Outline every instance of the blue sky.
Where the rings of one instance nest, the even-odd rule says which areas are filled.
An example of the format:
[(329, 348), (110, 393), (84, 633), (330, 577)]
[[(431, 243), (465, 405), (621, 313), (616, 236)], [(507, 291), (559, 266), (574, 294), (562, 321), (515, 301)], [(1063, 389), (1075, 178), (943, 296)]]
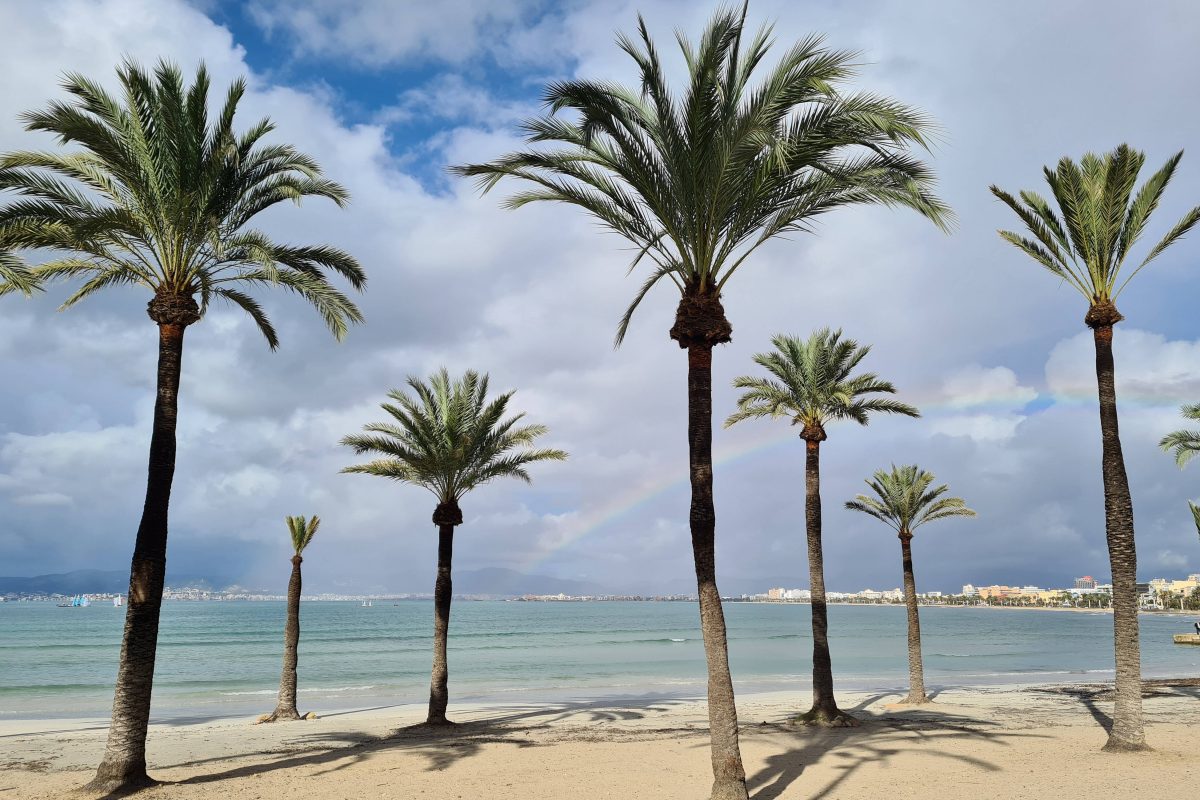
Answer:
[[(455, 562), (462, 570), (498, 565), (643, 591), (688, 586), (684, 360), (667, 335), (675, 302), (666, 290), (650, 297), (619, 352), (610, 347), (615, 324), (638, 283), (624, 276), (627, 250), (568, 209), (531, 208), (511, 213), (444, 172), (447, 164), (490, 159), (519, 146), (518, 120), (536, 111), (546, 81), (575, 76), (630, 81), (633, 71), (612, 40), (642, 13), (667, 54), (673, 26), (697, 35), (712, 8), (667, 0), (500, 4), (450, 0), (438, 4), (259, 0), (248, 3), (53, 0), (0, 6), (0, 26), (20, 33), (0, 56), (0, 150), (54, 145), (21, 129), (15, 115), (58, 97), (57, 75), (75, 69), (109, 82), (121, 56), (209, 64), (220, 84), (249, 75), (241, 125), (270, 114), (279, 138), (311, 152), (355, 198), (344, 212), (318, 203), (273, 212), (263, 223), (280, 239), (332, 242), (353, 252), (368, 270), (367, 323), (335, 345), (310, 311), (281, 297), (266, 300), (280, 326), (284, 346), (273, 355), (233, 311), (218, 308), (188, 335), (169, 561), (177, 572), (229, 575), (272, 587), (287, 580), (285, 514), (319, 513), (326, 522), (306, 561), (306, 585), (316, 589), (428, 591), (434, 575), (433, 499), (419, 490), (337, 473), (353, 459), (336, 441), (374, 418), (387, 390), (440, 367), (489, 371), (497, 388), (517, 388), (514, 406), (552, 429), (545, 442), (571, 451), (570, 463), (536, 468), (533, 486), (495, 484), (468, 497)], [(1065, 585), (1078, 574), (1107, 575), (1090, 336), (1082, 324), (1083, 302), (994, 235), (1014, 222), (986, 187), (1037, 188), (1042, 165), (1129, 140), (1155, 165), (1200, 139), (1200, 114), (1189, 101), (1199, 64), (1200, 8), (1183, 0), (1150, 4), (1130, 19), (1125, 3), (1082, 0), (957, 4), (871, 0), (855, 5), (765, 0), (751, 4), (751, 25), (774, 21), (780, 47), (816, 30), (864, 57), (856, 87), (886, 93), (927, 110), (943, 128), (930, 160), (960, 221), (949, 237), (905, 212), (860, 208), (829, 216), (815, 233), (765, 247), (725, 294), (735, 340), (716, 353), (714, 409), (720, 419), (735, 403), (731, 384), (777, 331), (801, 335), (829, 324), (874, 347), (866, 365), (893, 381), (925, 417), (832, 429), (823, 460), (828, 584), (838, 590), (899, 585), (898, 547), (881, 527), (840, 509), (873, 470), (893, 462), (919, 462), (981, 512), (978, 519), (930, 526), (917, 543), (918, 581), (932, 589), (997, 582)], [(140, 509), (153, 377), (154, 337), (138, 293), (117, 291), (59, 315), (63, 286), (34, 301), (4, 298), (0, 310), (0, 575), (126, 566)], [(1123, 295), (1116, 347), (1124, 442), (1133, 488), (1142, 578), (1200, 571), (1200, 548), (1185, 501), (1200, 495), (1200, 473), (1179, 470), (1155, 446), (1179, 422), (1178, 405), (1200, 400), (1200, 336), (1193, 311), (1200, 243), (1194, 236), (1167, 253)], [(719, 570), (728, 585), (759, 578), (805, 586), (801, 448), (786, 425), (762, 422), (716, 433)], [(1153, 240), (1197, 201), (1200, 150), (1188, 152), (1146, 239)]]

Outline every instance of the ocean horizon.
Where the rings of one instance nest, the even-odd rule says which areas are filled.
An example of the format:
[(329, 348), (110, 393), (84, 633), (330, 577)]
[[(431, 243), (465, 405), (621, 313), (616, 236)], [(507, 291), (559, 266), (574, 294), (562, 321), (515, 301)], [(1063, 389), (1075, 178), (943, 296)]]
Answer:
[[(449, 644), (451, 703), (556, 702), (628, 695), (672, 697), (704, 696), (706, 673), (696, 605), (691, 602), (526, 603), (495, 601), (458, 601), (453, 608)], [(928, 605), (921, 610), (926, 676), (931, 688), (1037, 683), (1093, 682), (1112, 679), (1112, 617), (1107, 612), (1043, 613)], [(250, 714), (271, 710), (278, 687), (285, 602), (167, 602), (163, 607), (153, 701), (155, 719)], [(306, 601), (302, 605), (298, 695), (302, 710), (318, 712), (375, 705), (421, 703), (427, 701), (432, 641), (432, 602), (379, 603), (365, 608), (356, 602)], [(103, 604), (62, 610), (51, 603), (25, 602), (0, 604), (0, 720), (109, 715), (125, 609)], [(811, 688), (811, 636), (808, 604), (728, 603), (725, 608), (734, 685), (741, 692), (796, 690), (802, 706)], [(899, 688), (907, 681), (904, 606), (834, 605), (830, 607), (830, 637), (837, 688), (848, 691)], [(1142, 660), (1146, 678), (1200, 675), (1200, 649), (1173, 645), (1171, 635), (1191, 628), (1191, 617), (1142, 615)]]

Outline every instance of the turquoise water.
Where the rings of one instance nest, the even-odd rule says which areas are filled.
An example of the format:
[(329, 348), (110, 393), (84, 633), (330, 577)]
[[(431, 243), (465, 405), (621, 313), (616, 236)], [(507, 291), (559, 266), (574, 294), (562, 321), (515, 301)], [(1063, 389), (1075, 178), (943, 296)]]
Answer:
[[(704, 660), (696, 604), (656, 602), (532, 603), (457, 601), (453, 608), (449, 649), (452, 702), (507, 700), (527, 702), (622, 695), (691, 696), (704, 694)], [(154, 712), (156, 717), (257, 713), (272, 708), (279, 678), (285, 610), (284, 602), (171, 602), (164, 605), (156, 669)], [(1102, 680), (1112, 677), (1111, 615), (944, 607), (926, 607), (921, 609), (927, 683), (932, 687), (1027, 682)], [(432, 603), (378, 601), (369, 609), (352, 602), (305, 602), (302, 607), (299, 679), (301, 709), (318, 711), (426, 701), (431, 654)], [(109, 709), (125, 609), (106, 606), (60, 609), (50, 603), (0, 603), (0, 718), (107, 715)], [(739, 690), (810, 689), (811, 649), (808, 605), (727, 603), (731, 666)], [(844, 689), (898, 688), (907, 682), (904, 608), (900, 606), (830, 606), (831, 644), (838, 685)], [(1172, 645), (1171, 634), (1191, 630), (1191, 618), (1142, 615), (1143, 663), (1146, 676), (1194, 676), (1200, 673), (1200, 649)]]

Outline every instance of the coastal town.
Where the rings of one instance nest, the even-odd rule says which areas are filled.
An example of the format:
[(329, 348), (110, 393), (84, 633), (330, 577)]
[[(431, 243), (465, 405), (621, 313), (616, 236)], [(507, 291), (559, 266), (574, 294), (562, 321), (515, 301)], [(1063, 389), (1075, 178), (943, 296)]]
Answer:
[[(936, 591), (917, 593), (918, 601), (923, 604), (983, 605), (1079, 608), (1107, 608), (1111, 606), (1112, 584), (1100, 583), (1089, 574), (1075, 579), (1071, 587), (1045, 589), (1030, 585), (1021, 586), (999, 585), (977, 586), (965, 583), (958, 594)], [(1192, 573), (1181, 579), (1156, 578), (1137, 584), (1139, 602), (1144, 610), (1200, 610), (1200, 573)], [(903, 589), (895, 588), (887, 590), (865, 589), (851, 593), (831, 591), (826, 593), (827, 601), (833, 603), (903, 603)], [(774, 602), (811, 602), (811, 590), (775, 587), (762, 594), (747, 596), (744, 600)]]
[[(964, 584), (959, 592), (930, 591), (918, 593), (918, 602), (924, 605), (966, 605), (1020, 607), (1105, 609), (1110, 607), (1112, 586), (1087, 575), (1075, 579), (1070, 587), (1048, 589), (1030, 585), (982, 585)], [(1142, 610), (1187, 611), (1200, 610), (1200, 573), (1192, 573), (1183, 578), (1156, 578), (1136, 584)], [(504, 600), (527, 602), (696, 602), (695, 594), (611, 594), (579, 595), (559, 594), (525, 594), (516, 596), (460, 595), (463, 600)], [(164, 601), (284, 601), (285, 595), (235, 586), (219, 590), (194, 587), (166, 587), (163, 596)], [(898, 587), (887, 589), (868, 588), (853, 592), (826, 591), (827, 602), (838, 604), (900, 604), (904, 602), (904, 591)], [(364, 594), (320, 593), (302, 596), (303, 601), (392, 602), (430, 599), (433, 595), (426, 593)], [(811, 603), (811, 590), (803, 588), (772, 587), (765, 592), (722, 598), (732, 602)], [(0, 595), (0, 602), (63, 602), (72, 599), (67, 594), (15, 593)], [(111, 604), (122, 595), (109, 592), (80, 594), (96, 604)]]

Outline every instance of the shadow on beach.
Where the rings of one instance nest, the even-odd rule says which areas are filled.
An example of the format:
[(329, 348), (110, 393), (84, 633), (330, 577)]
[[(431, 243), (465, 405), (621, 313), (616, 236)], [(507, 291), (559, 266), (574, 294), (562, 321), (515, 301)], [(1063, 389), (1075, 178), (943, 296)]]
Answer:
[[(508, 744), (521, 748), (551, 745), (557, 741), (586, 739), (591, 731), (599, 740), (612, 741), (617, 732), (599, 733), (595, 726), (600, 723), (637, 721), (689, 701), (680, 699), (653, 699), (633, 697), (627, 699), (571, 702), (546, 705), (514, 705), (489, 708), (486, 718), (435, 727), (422, 723), (397, 729), (382, 737), (358, 732), (313, 732), (291, 740), (294, 744), (273, 760), (192, 776), (174, 784), (201, 784), (301, 767), (327, 766), (314, 774), (320, 775), (340, 771), (384, 752), (407, 751), (425, 757), (428, 771), (443, 771), (457, 762), (478, 755), (487, 744)], [(165, 769), (185, 768), (230, 761), (223, 756), (161, 765)], [(642, 738), (651, 738), (662, 733), (664, 729), (626, 729), (623, 733)], [(547, 734), (553, 728), (553, 735), (532, 739), (533, 734)], [(699, 729), (682, 729), (694, 734), (707, 732)]]
[(1001, 771), (999, 766), (981, 758), (939, 750), (938, 744), (953, 739), (970, 738), (1006, 747), (1005, 739), (1037, 735), (1002, 729), (1000, 723), (941, 709), (936, 702), (922, 706), (880, 705), (891, 697), (900, 700), (902, 693), (880, 693), (863, 698), (855, 707), (842, 708), (860, 720), (860, 726), (852, 728), (829, 728), (798, 726), (789, 722), (765, 723), (746, 729), (744, 737), (766, 736), (784, 743), (787, 749), (766, 758), (766, 766), (747, 778), (752, 800), (776, 800), (812, 766), (823, 760), (833, 760), (838, 776), (823, 787), (811, 787), (812, 793), (804, 796), (817, 800), (837, 797), (837, 789), (860, 768), (874, 763), (886, 762), (914, 751), (951, 759), (991, 772)]

